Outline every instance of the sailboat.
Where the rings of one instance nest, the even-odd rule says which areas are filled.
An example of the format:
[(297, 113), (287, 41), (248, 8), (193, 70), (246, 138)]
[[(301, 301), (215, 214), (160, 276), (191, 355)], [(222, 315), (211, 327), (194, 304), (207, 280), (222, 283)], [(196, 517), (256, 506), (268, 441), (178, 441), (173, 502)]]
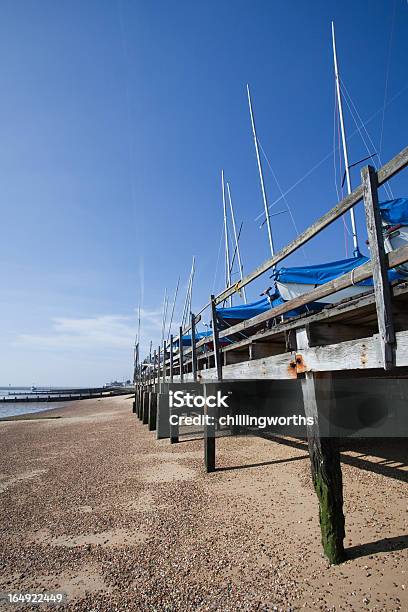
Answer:
[[(354, 210), (350, 209), (350, 214), (353, 242), (354, 254), (352, 258), (305, 267), (283, 267), (274, 271), (273, 277), (280, 294), (284, 300), (289, 300), (307, 293), (318, 286), (349, 272), (370, 260), (362, 254), (359, 249)], [(408, 198), (399, 198), (380, 203), (379, 206), (383, 222), (385, 251), (389, 252), (408, 244)], [(334, 66), (337, 98), (344, 160), (348, 195), (352, 192), (349, 163), (342, 104), (342, 99), (336, 49), (334, 25), (332, 21), (332, 35)], [(317, 302), (325, 304), (337, 303), (343, 299), (366, 293), (371, 290), (373, 283), (372, 278), (339, 291)], [(389, 280), (394, 280), (408, 274), (408, 265), (404, 264), (395, 270), (389, 270)]]
[[(294, 298), (308, 293), (313, 289), (357, 268), (370, 260), (361, 253), (359, 247), (354, 211), (352, 208), (350, 214), (353, 243), (353, 257), (310, 266), (273, 268), (274, 285), (263, 292), (260, 300), (235, 306), (217, 307), (217, 315), (220, 325), (225, 328), (274, 308)], [(399, 198), (385, 201), (379, 204), (383, 225), (385, 251), (389, 252), (408, 244), (408, 198)], [(328, 304), (334, 304), (344, 299), (371, 292), (373, 284), (372, 278), (354, 285), (284, 314), (282, 318), (286, 319), (303, 313), (317, 310)], [(344, 161), (348, 195), (352, 192), (348, 154), (343, 113), (341, 92), (337, 58), (334, 25), (332, 21), (332, 37), (336, 90)], [(273, 259), (275, 252), (266, 191), (251, 98), (249, 87), (247, 84), (248, 102), (255, 148), (271, 256)], [(394, 270), (390, 270), (388, 274), (390, 281), (408, 277), (408, 264), (403, 264)]]
[[(276, 307), (282, 304), (286, 301), (284, 297), (280, 292), (276, 282), (273, 287), (269, 287), (260, 295), (261, 299), (254, 302), (247, 303), (245, 292), (243, 294), (245, 303), (237, 306), (232, 306), (231, 300), (229, 307), (217, 307), (217, 317), (221, 328), (226, 328), (240, 322), (254, 317), (260, 314)], [(247, 93), (250, 117), (255, 149), (262, 196), (268, 234), (268, 239), (271, 256), (272, 258), (275, 253), (267, 195), (264, 179), (262, 163), (260, 155), (254, 113), (249, 85), (247, 83)], [(227, 275), (226, 276), (227, 286), (231, 286), (231, 279), (228, 273), (229, 259), (228, 243), (226, 223), (226, 215), (224, 183), (224, 176), (222, 172), (222, 179), (223, 201), (226, 250)], [(284, 314), (282, 318), (285, 319), (318, 309), (322, 306), (316, 303), (312, 303), (305, 306), (291, 310)], [(236, 243), (236, 249), (238, 250), (240, 273), (241, 281), (243, 277), (243, 271), (241, 259), (239, 255), (239, 247), (237, 238), (232, 204), (228, 182), (227, 184)], [(274, 273), (277, 271), (274, 267)]]

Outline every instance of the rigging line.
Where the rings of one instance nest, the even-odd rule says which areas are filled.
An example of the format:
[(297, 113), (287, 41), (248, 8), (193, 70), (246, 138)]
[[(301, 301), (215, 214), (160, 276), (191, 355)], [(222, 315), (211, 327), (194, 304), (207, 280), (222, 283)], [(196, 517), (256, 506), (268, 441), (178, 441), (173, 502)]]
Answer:
[(384, 92), (384, 99), (382, 116), (380, 137), (379, 146), (379, 153), (380, 155), (382, 150), (384, 127), (386, 102), (388, 90), (389, 74), (390, 73), (391, 57), (392, 44), (394, 32), (397, 1), (398, 0), (394, 0), (393, 14), (392, 17), (390, 33), (388, 47), (386, 72)]
[[(280, 184), (268, 158), (263, 148), (261, 143), (258, 138), (258, 143), (261, 150), (266, 160), (268, 166), (279, 190), (289, 213), (295, 231), (297, 237), (300, 233), (296, 224), (293, 213), (285, 196), (281, 188)], [(301, 249), (306, 262), (310, 264), (310, 261), (305, 250), (304, 246), (302, 246)]]
[(212, 291), (212, 294), (215, 294), (215, 287), (217, 279), (219, 264), (219, 262), (224, 232), (223, 227), (221, 230), (219, 246), (215, 271), (214, 276)]
[(176, 288), (173, 301), (171, 314), (169, 326), (168, 331), (167, 341), (169, 341), (171, 333), (171, 328), (172, 326), (175, 309), (176, 302), (177, 298), (180, 281), (180, 277), (179, 275), (177, 282)]
[[(292, 191), (315, 171), (319, 167), (325, 162), (333, 155), (331, 150), (329, 153), (318, 162), (304, 175), (295, 182), (290, 188), (285, 191), (283, 195), (286, 196)], [(408, 82), (387, 102), (386, 107), (388, 107), (399, 97), (408, 89)], [(376, 111), (367, 119), (363, 125), (364, 127), (370, 123), (382, 112), (382, 107)], [(269, 208), (271, 208), (276, 204), (284, 198), (281, 196), (269, 205)], [(255, 219), (255, 221), (259, 220), (265, 213), (263, 210)], [(350, 140), (358, 131), (356, 128), (350, 135), (348, 139)]]
[[(347, 89), (346, 85), (342, 81), (341, 84), (343, 86), (345, 95), (344, 97), (347, 105), (355, 123), (365, 146), (367, 151), (370, 156), (371, 152), (354, 116), (353, 111), (349, 104), (351, 104), (358, 119), (362, 125), (361, 127), (363, 128), (367, 136), (370, 145), (375, 151), (375, 146), (367, 129), (363, 124), (357, 108), (352, 99), (350, 94)], [(394, 198), (394, 196), (391, 187), (385, 183), (384, 188), (390, 200)], [(379, 165), (383, 166), (380, 154), (378, 154)], [(377, 170), (377, 165), (374, 159), (373, 162), (374, 166)]]
[[(233, 267), (237, 253), (237, 246), (236, 244), (234, 251), (231, 263), (230, 270), (230, 274), (234, 273), (233, 272)], [(243, 222), (241, 222), (237, 237), (237, 243), (239, 243), (239, 241), (243, 225)], [(239, 271), (235, 273), (238, 274), (239, 272)]]

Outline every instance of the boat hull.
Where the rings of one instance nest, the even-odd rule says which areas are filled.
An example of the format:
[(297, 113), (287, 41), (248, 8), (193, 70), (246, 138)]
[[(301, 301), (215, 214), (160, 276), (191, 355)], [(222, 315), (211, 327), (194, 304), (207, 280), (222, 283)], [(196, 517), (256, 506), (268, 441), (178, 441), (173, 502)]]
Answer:
[[(284, 283), (277, 281), (277, 287), (282, 297), (286, 302), (292, 299), (308, 293), (320, 285), (297, 283)], [(334, 304), (346, 298), (354, 297), (371, 291), (373, 287), (367, 286), (359, 286), (351, 286), (336, 292), (319, 300), (313, 300), (316, 302), (322, 304)]]
[[(385, 250), (388, 253), (395, 250), (408, 245), (408, 226), (403, 226), (399, 227), (396, 231), (392, 232), (389, 236), (385, 236), (384, 240)], [(405, 275), (408, 275), (408, 262), (396, 268), (399, 272)]]

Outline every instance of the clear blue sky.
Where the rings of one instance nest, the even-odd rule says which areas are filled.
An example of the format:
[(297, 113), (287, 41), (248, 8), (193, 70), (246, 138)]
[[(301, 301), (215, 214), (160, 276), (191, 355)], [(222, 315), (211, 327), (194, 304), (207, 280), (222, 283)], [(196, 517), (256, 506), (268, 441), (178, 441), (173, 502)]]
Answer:
[[(333, 149), (334, 90), (330, 22), (335, 19), (341, 75), (363, 120), (374, 117), (367, 126), (377, 150), (380, 142), (386, 73), (389, 64), (386, 108), (381, 155), (385, 162), (407, 144), (408, 58), (408, 3), (404, 0), (305, 1), (189, 1), (91, 0), (86, 1), (12, 0), (0, 3), (0, 161), (2, 298), (0, 304), (0, 384), (96, 384), (131, 374), (137, 305), (142, 301), (143, 345), (159, 340), (164, 287), (172, 293), (180, 273), (183, 295), (193, 253), (198, 260), (193, 305), (196, 310), (206, 301), (213, 287), (222, 221), (220, 171), (223, 166), (230, 181), (238, 220), (243, 221), (242, 252), (247, 272), (268, 257), (267, 235), (254, 220), (262, 205), (244, 83), (251, 84), (259, 137), (284, 192)], [(287, 196), (300, 231), (337, 201), (332, 156)], [(305, 248), (311, 263), (344, 257), (344, 229), (341, 222)], [(288, 213), (273, 218), (278, 249), (295, 236)], [(355, 162), (367, 153), (357, 134), (349, 138), (350, 160)], [(268, 196), (272, 202), (280, 193), (265, 163)], [(407, 176), (393, 182), (395, 194), (408, 195)], [(249, 292), (253, 299), (268, 281), (264, 279)], [(346, 112), (347, 133), (355, 131), (351, 116)], [(221, 261), (214, 290), (222, 289)], [(288, 263), (305, 261), (301, 252)], [(286, 209), (281, 201), (275, 210)]]

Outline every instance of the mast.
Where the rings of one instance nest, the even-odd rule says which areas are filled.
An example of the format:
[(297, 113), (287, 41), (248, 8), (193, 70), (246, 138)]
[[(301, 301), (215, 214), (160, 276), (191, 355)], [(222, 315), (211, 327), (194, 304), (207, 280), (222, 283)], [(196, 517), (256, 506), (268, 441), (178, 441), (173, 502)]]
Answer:
[[(252, 128), (257, 160), (259, 174), (260, 180), (266, 220), (268, 233), (269, 245), (270, 245), (271, 257), (275, 254), (270, 221), (270, 217), (264, 181), (262, 165), (261, 160), (259, 153), (258, 142), (256, 131), (255, 122), (249, 86), (247, 83), (247, 92), (249, 107)], [(275, 265), (272, 269), (275, 270)]]
[[(342, 100), (338, 67), (335, 34), (334, 23), (332, 20), (332, 38), (333, 52), (335, 76), (336, 90), (338, 105), (340, 124), (341, 128), (342, 144), (345, 168), (347, 187), (348, 195), (352, 192), (349, 163), (348, 158), (347, 141), (346, 141), (344, 121), (342, 104)], [(358, 243), (358, 239), (355, 218), (354, 209), (350, 208), (350, 214), (353, 240), (354, 256), (357, 257), (360, 253)]]
[[(242, 281), (243, 277), (243, 267), (240, 254), (239, 241), (237, 235), (236, 227), (235, 218), (232, 200), (229, 182), (227, 182), (227, 189), (230, 208), (233, 228), (234, 235), (235, 241), (235, 246), (237, 254), (238, 262), (239, 266), (240, 278)], [(242, 289), (243, 294), (244, 302), (247, 303), (245, 288), (244, 286)]]
[[(230, 266), (229, 243), (228, 236), (227, 217), (225, 191), (224, 174), (224, 169), (221, 172), (222, 189), (223, 211), (224, 225), (225, 247), (225, 256), (226, 278), (226, 286), (230, 288), (231, 282)], [(229, 297), (230, 308), (232, 305), (232, 296)]]
[(171, 330), (173, 319), (175, 308), (177, 297), (179, 286), (180, 281), (180, 277), (179, 275), (177, 282), (176, 288), (173, 300), (171, 315), (169, 325), (167, 340), (169, 340), (171, 332)]
[(161, 341), (163, 345), (164, 340), (165, 330), (167, 315), (168, 301), (167, 292), (167, 288), (165, 288), (164, 298), (163, 307), (162, 328), (162, 332)]
[(195, 256), (193, 256), (192, 264), (187, 291), (184, 305), (183, 309), (182, 320), (181, 324), (183, 327), (187, 319), (188, 313), (191, 308), (192, 296), (192, 292), (193, 282), (195, 270)]

